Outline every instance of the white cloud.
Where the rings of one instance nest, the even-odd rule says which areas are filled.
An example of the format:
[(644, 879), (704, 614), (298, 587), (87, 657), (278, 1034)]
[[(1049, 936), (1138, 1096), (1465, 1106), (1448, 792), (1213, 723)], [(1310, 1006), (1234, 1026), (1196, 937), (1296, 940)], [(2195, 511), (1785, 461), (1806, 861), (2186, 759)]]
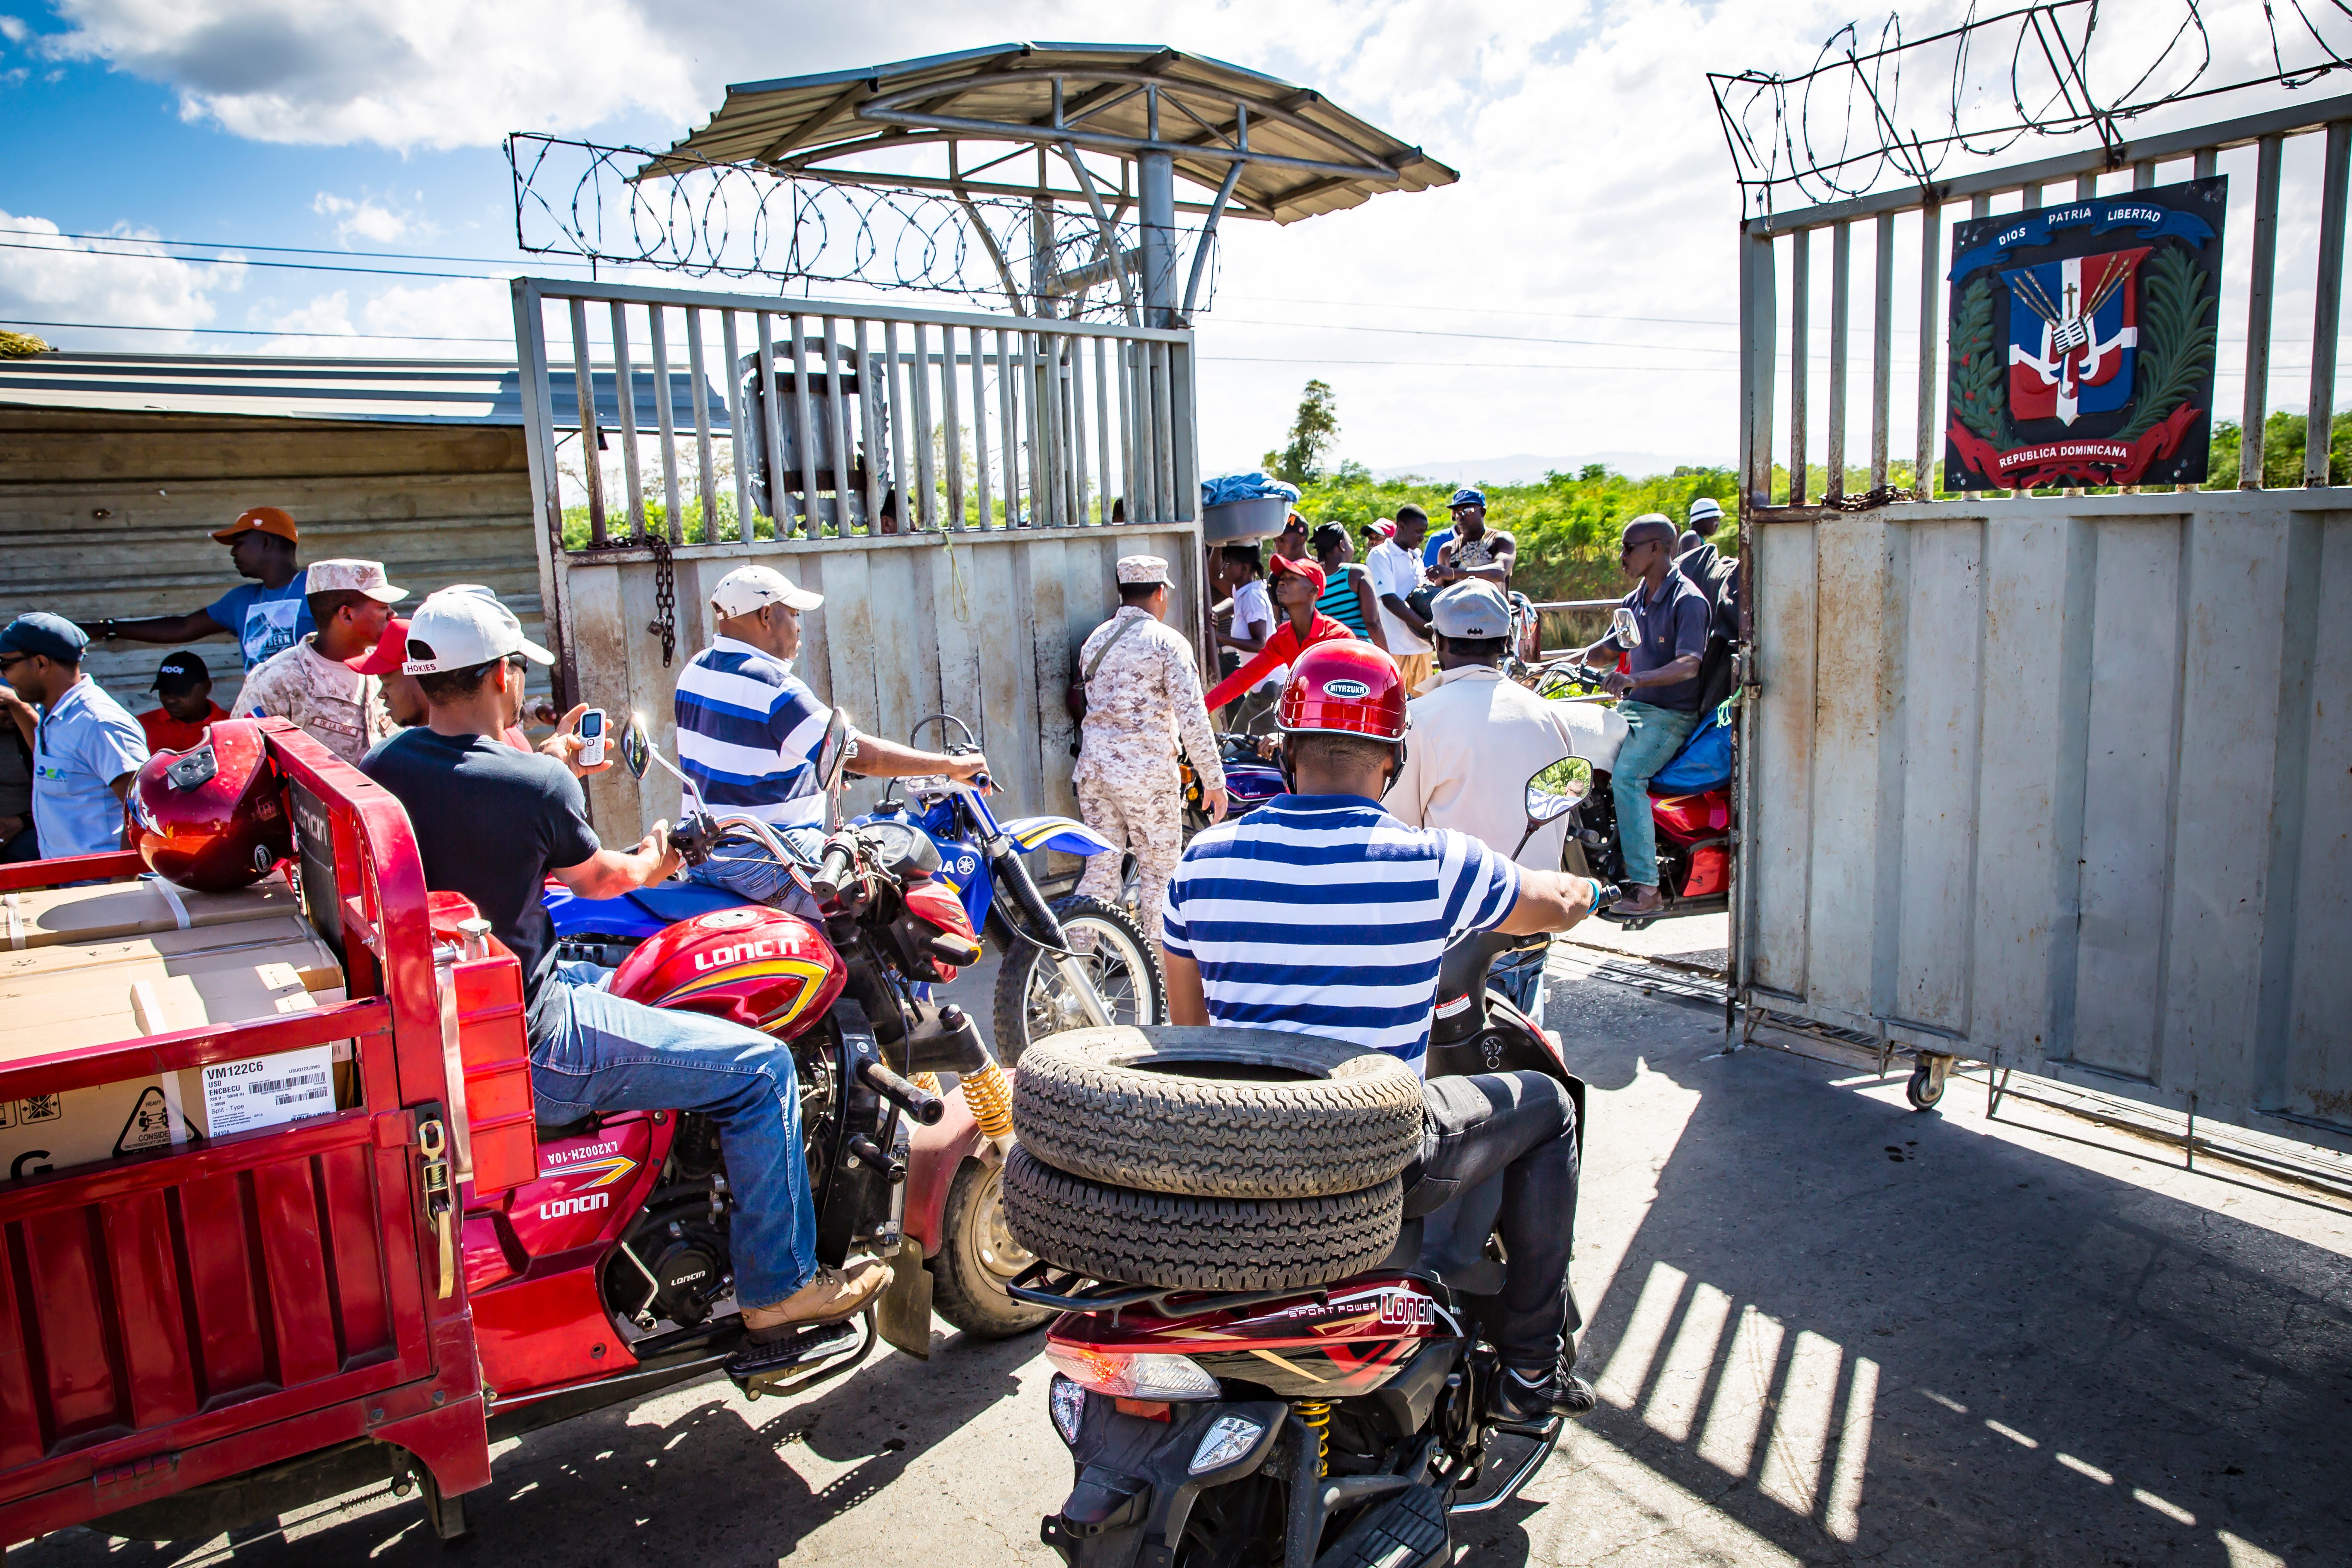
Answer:
[(460, 0), (417, 0), (392, 7), (339, 0), (61, 0), (57, 11), (72, 27), (47, 46), (59, 56), (98, 60), (177, 89), (184, 118), (214, 121), (233, 133), (259, 141), (338, 144), (368, 142), (400, 149), (489, 145), (510, 129), (575, 130), (625, 112), (680, 120), (699, 106), (702, 96), (683, 57), (668, 47), (654, 20), (627, 0), (504, 0), (487, 5)]
[(12, 15), (0, 14), (0, 37), (5, 37), (8, 42), (21, 44), (30, 36), (30, 29), (22, 19)]
[(68, 338), (79, 347), (163, 353), (190, 347), (197, 341), (184, 329), (207, 325), (216, 313), (211, 292), (241, 287), (246, 269), (233, 259), (218, 264), (196, 264), (167, 258), (151, 236), (124, 229), (104, 243), (67, 239), (48, 219), (0, 213), (0, 317), (36, 322), (91, 322), (125, 327), (170, 327), (171, 332), (62, 332), (37, 324), (21, 329), (53, 339)]
[(260, 353), (344, 356), (512, 360), (513, 318), (506, 284), (495, 279), (454, 279), (420, 286), (395, 286), (370, 295), (354, 307), (348, 290), (339, 289), (290, 309), (257, 308), (248, 319), (253, 326), (271, 329), (279, 335), (260, 342)]
[(416, 226), (410, 214), (396, 210), (364, 193), (356, 199), (340, 197), (326, 192), (320, 192), (312, 203), (312, 212), (335, 219), (337, 237), (347, 245), (355, 237), (386, 245), (410, 236)]

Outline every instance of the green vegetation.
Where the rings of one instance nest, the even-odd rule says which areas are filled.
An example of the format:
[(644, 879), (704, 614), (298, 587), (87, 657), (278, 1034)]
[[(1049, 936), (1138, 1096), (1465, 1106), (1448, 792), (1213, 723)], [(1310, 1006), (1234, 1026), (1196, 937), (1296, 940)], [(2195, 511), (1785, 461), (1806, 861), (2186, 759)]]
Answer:
[[(2303, 485), (2307, 416), (2273, 411), (2263, 423), (2262, 482), (2265, 488), (2297, 488)], [(2241, 425), (2221, 420), (2214, 425), (2206, 489), (2236, 489), (2241, 479)], [(2330, 431), (2329, 484), (2337, 486), (2352, 482), (2352, 413), (2335, 415)]]

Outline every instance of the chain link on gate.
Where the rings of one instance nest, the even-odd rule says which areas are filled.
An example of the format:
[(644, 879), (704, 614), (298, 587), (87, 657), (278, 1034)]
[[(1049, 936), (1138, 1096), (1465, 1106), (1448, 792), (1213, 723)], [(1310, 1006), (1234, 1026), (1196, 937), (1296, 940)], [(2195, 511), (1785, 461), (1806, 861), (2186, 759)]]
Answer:
[(662, 647), (662, 662), (665, 669), (673, 663), (677, 639), (674, 563), (669, 540), (658, 533), (649, 533), (646, 542), (655, 563), (656, 616), (646, 626), (647, 632), (660, 636)]

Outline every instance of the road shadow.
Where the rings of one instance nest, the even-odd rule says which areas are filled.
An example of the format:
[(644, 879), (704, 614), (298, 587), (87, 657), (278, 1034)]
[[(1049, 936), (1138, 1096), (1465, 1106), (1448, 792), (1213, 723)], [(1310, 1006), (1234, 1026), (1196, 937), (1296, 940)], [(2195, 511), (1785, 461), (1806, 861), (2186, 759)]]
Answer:
[[(2352, 1526), (2352, 1266), (2336, 1254), (2219, 1211), (2243, 1201), (2217, 1184), (2212, 1207), (2185, 1202), (1962, 1124), (1982, 1109), (1948, 1095), (1942, 1114), (1920, 1114), (1830, 1083), (1851, 1070), (1756, 1048), (1724, 1058), (1716, 1016), (1592, 984), (1554, 987), (1551, 1019), (1574, 1066), (1598, 1086), (1624, 1087), (1646, 1070), (1696, 1099), (1605, 1298), (1591, 1300), (1580, 1367), (1602, 1387), (1588, 1436), (1529, 1489), (1545, 1497), (1565, 1466), (1632, 1462), (1802, 1561), (1969, 1564), (2270, 1563), (2223, 1540), (2224, 1533), (2289, 1563), (2345, 1559)], [(1483, 1563), (1586, 1561), (1541, 1508), (1525, 1500), (1462, 1531)], [(1608, 1101), (1596, 1099), (1588, 1150), (1609, 1150)]]

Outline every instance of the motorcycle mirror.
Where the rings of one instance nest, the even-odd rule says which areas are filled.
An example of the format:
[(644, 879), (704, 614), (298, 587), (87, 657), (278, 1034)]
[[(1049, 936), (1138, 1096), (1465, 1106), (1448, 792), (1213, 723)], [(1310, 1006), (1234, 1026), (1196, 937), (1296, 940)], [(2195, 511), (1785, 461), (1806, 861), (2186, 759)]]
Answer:
[(1532, 834), (1533, 829), (1564, 816), (1590, 794), (1594, 780), (1591, 763), (1580, 757), (1571, 756), (1545, 766), (1528, 779), (1525, 786), (1525, 808)]
[(1630, 649), (1640, 646), (1641, 638), (1638, 624), (1631, 608), (1620, 605), (1612, 616), (1612, 635), (1621, 647)]
[(830, 791), (837, 787), (855, 738), (855, 731), (845, 710), (835, 707), (815, 757), (820, 789)]
[(632, 713), (619, 739), (618, 747), (621, 761), (635, 780), (643, 781), (650, 768), (652, 757), (652, 744), (644, 716), (640, 713)]

